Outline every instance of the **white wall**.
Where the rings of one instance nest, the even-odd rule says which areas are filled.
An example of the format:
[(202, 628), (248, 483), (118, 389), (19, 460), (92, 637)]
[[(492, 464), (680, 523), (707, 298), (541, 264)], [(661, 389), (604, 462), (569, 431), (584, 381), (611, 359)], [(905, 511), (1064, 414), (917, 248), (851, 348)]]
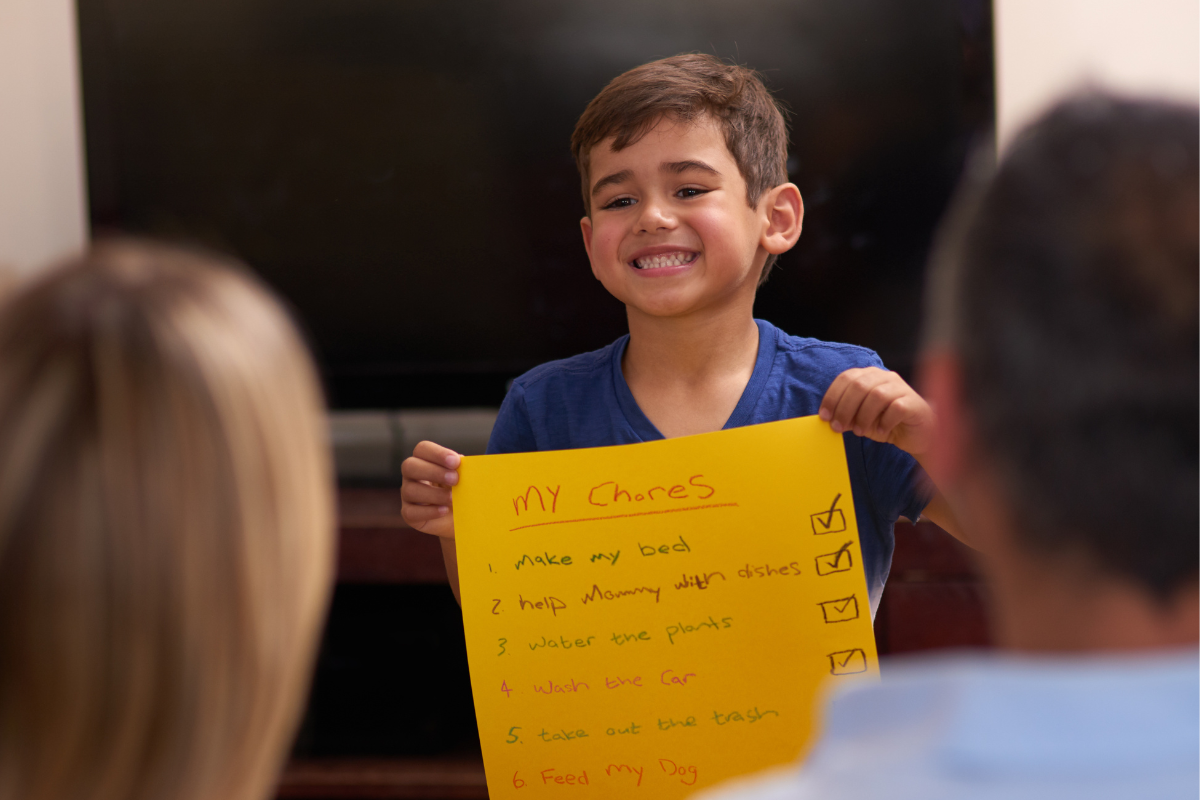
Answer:
[(75, 7), (72, 0), (0, 0), (0, 266), (26, 270), (81, 247), (87, 237)]
[(1196, 104), (1200, 99), (1200, 0), (993, 0), (995, 25), (998, 144), (1002, 150), (1013, 134), (1061, 95), (1089, 83), (1120, 91), (1159, 95)]

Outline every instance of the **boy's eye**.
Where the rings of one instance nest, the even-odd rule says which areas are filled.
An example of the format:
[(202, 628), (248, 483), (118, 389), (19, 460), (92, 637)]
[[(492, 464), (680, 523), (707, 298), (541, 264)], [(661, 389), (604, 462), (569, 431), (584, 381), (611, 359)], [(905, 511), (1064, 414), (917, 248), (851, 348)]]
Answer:
[(603, 206), (604, 209), (625, 208), (632, 206), (636, 201), (630, 197), (618, 197)]
[(708, 192), (707, 190), (691, 187), (686, 187), (678, 190), (676, 193), (676, 197), (687, 198), (692, 198), (700, 196)]

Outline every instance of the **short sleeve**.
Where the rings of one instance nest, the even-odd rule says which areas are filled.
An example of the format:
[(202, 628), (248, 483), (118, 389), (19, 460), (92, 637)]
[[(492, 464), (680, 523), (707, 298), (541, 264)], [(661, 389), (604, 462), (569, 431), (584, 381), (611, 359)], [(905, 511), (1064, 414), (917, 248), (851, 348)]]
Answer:
[(526, 452), (532, 452), (538, 449), (529, 419), (524, 389), (519, 383), (514, 383), (503, 401), (491, 433), (486, 453), (491, 454)]
[(896, 446), (862, 438), (861, 443), (870, 496), (877, 514), (884, 519), (893, 521), (902, 515), (915, 522), (932, 497), (932, 485), (922, 469), (913, 457)]

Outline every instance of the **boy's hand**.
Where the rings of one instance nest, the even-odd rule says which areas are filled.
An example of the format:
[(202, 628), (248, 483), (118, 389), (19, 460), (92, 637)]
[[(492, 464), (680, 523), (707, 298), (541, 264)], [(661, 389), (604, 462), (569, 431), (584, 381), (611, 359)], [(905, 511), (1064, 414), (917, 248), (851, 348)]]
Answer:
[(819, 413), (821, 420), (829, 421), (834, 432), (851, 431), (857, 435), (881, 442), (891, 443), (919, 459), (928, 449), (932, 441), (935, 418), (931, 406), (897, 374), (875, 367), (847, 369), (834, 380), (822, 401)]
[(414, 449), (413, 456), (402, 462), (402, 515), (408, 525), (417, 530), (446, 539), (454, 539), (454, 529), (450, 488), (458, 483), (457, 469), (462, 457), (455, 452), (432, 442), (422, 441)]

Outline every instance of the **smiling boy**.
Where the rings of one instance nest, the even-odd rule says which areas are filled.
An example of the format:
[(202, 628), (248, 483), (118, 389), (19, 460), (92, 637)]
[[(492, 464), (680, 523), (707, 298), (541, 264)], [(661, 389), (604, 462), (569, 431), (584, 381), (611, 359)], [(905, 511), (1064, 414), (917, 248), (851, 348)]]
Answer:
[[(900, 515), (915, 519), (922, 514), (953, 530), (949, 515), (917, 464), (928, 447), (934, 418), (928, 404), (866, 348), (790, 336), (752, 314), (755, 295), (778, 255), (790, 249), (800, 236), (804, 211), (801, 194), (786, 177), (787, 131), (781, 110), (754, 72), (705, 55), (681, 55), (642, 65), (616, 78), (589, 103), (572, 134), (572, 150), (581, 176), (586, 213), (580, 225), (594, 276), (627, 307), (629, 334), (603, 349), (540, 366), (516, 379), (502, 406), (488, 446), (488, 453), (523, 452), (627, 444), (820, 413), (844, 437), (872, 609), (876, 609), (891, 562), (893, 524)], [(403, 516), (414, 528), (441, 537), (448, 575), (457, 597), (458, 587), (450, 488), (458, 482), (459, 454), (430, 442), (421, 442), (403, 465)]]

